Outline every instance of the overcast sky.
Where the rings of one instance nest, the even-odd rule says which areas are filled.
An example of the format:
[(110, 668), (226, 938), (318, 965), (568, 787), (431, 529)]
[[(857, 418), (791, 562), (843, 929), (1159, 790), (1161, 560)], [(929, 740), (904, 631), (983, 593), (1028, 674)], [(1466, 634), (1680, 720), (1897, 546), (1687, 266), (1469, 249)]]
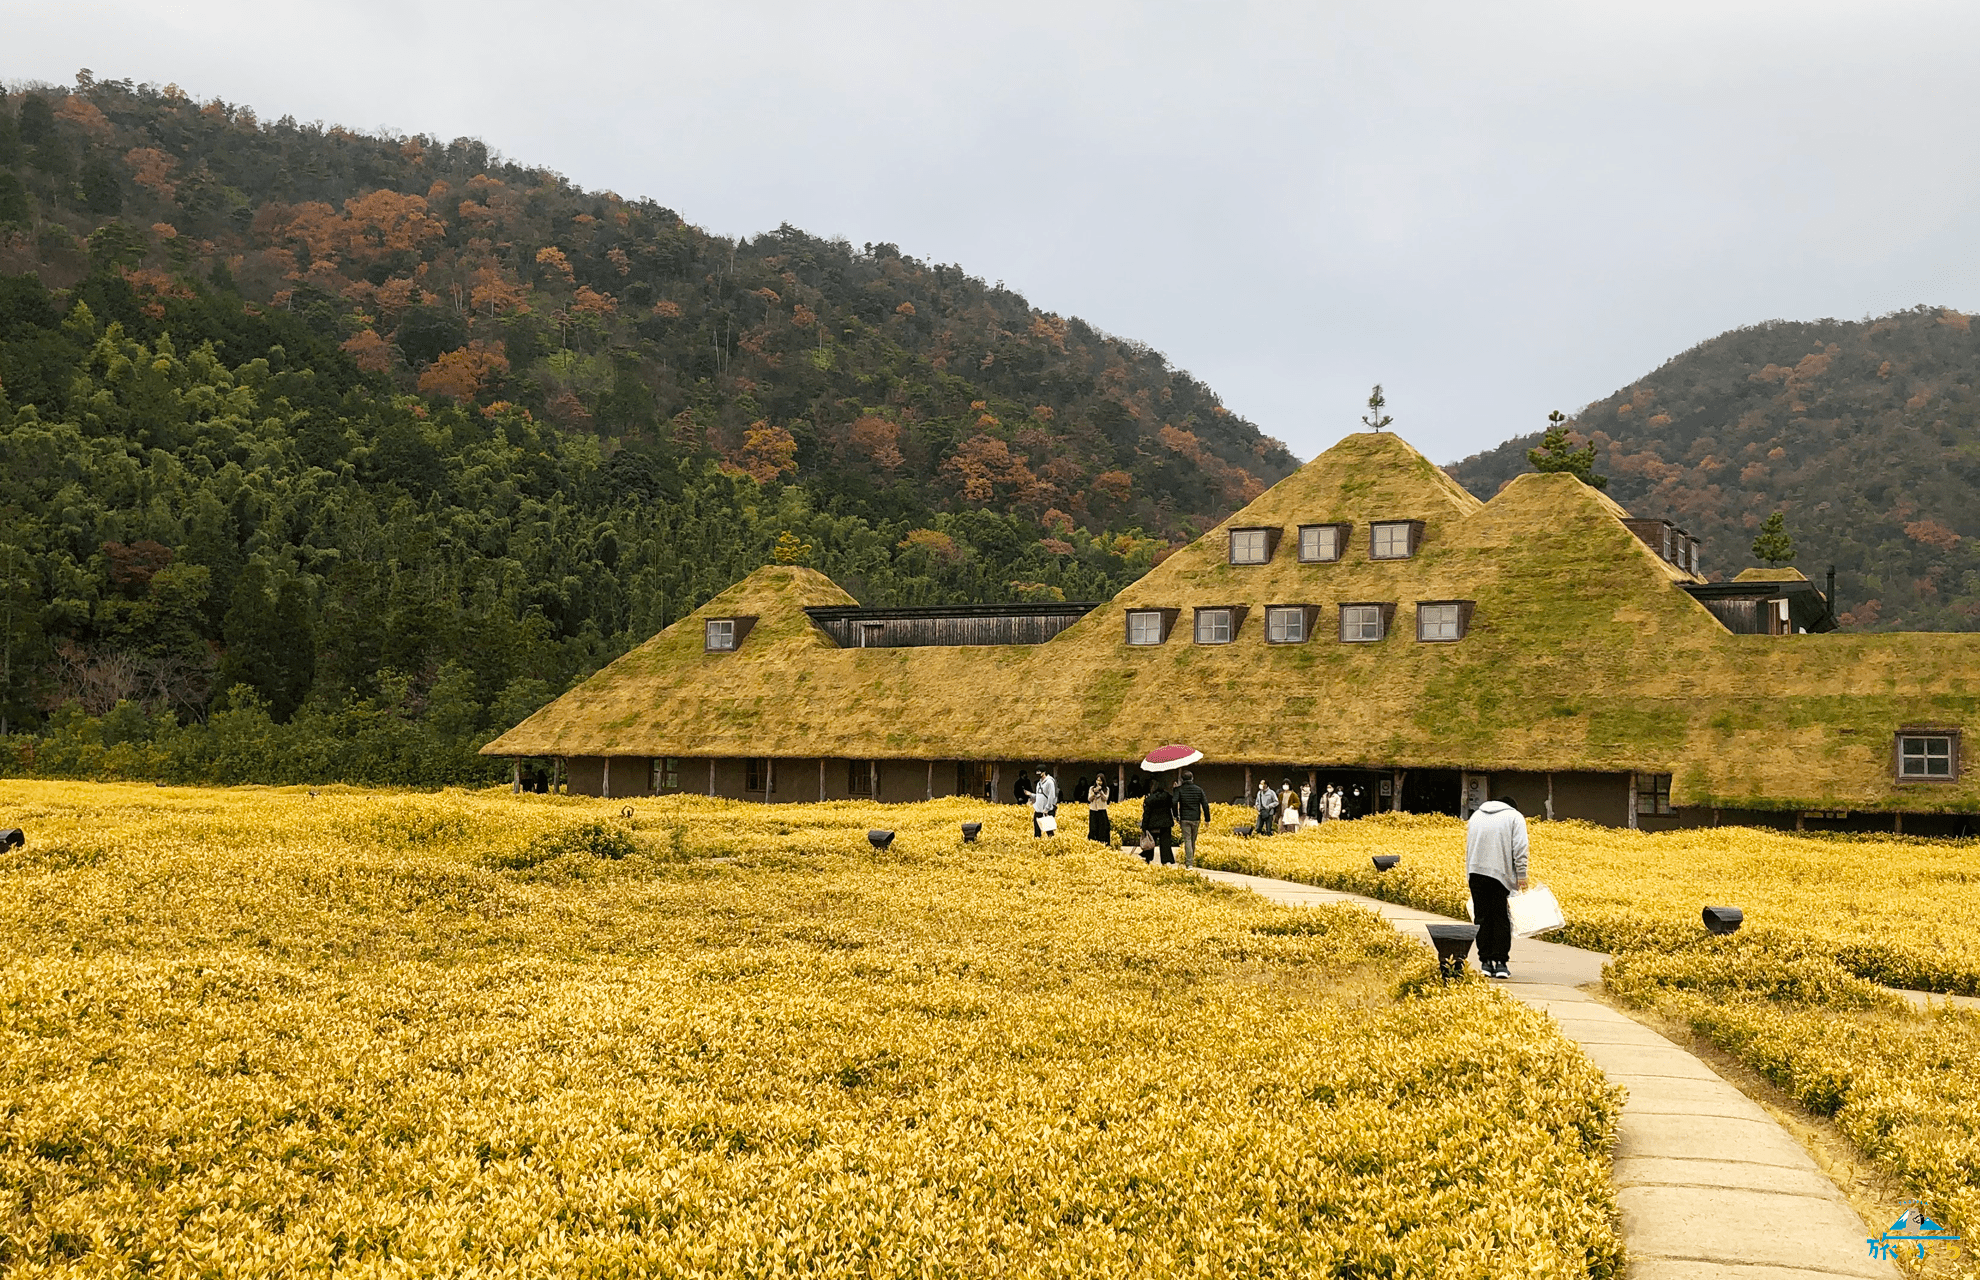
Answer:
[(505, 0), (271, 4), (233, 0), (97, 0), (9, 13), (0, 77), (67, 82), (80, 67), (330, 124), (480, 138), (511, 158), (556, 169), (585, 186), (656, 199), (712, 233), (752, 235), (783, 223), (961, 266), (1054, 310), (1154, 345), (1304, 457), (1356, 427), (1370, 383), (1385, 383), (1397, 430), (1441, 462), (1462, 457), (1602, 396), (1725, 328), (1775, 318), (1856, 317), (1929, 302), (1980, 311), (1980, 5), (1968, 0), (1562, 2), (1321, 4), (899, 3), (594, 3), (557, 9)]

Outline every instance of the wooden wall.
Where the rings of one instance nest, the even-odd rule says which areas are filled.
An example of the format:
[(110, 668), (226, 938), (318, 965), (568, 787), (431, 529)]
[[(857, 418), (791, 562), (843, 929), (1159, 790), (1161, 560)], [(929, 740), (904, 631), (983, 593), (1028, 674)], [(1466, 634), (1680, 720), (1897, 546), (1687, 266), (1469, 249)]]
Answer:
[(1084, 615), (1068, 613), (1012, 616), (901, 618), (882, 619), (877, 626), (854, 619), (830, 619), (817, 624), (844, 648), (1035, 644), (1049, 640)]
[[(1611, 826), (1627, 826), (1631, 774), (1560, 772), (1552, 775), (1556, 819), (1577, 818)], [(779, 803), (808, 803), (820, 800), (818, 758), (776, 759), (772, 794), (746, 790), (748, 761), (736, 757), (713, 760), (715, 796)], [(904, 803), (924, 800), (931, 795), (931, 761), (890, 760), (877, 762), (880, 803)], [(1547, 773), (1503, 772), (1489, 775), (1489, 795), (1511, 794), (1529, 819), (1540, 820), (1546, 815)], [(1245, 765), (1204, 763), (1192, 767), (1197, 782), (1216, 804), (1233, 803), (1245, 785)], [(612, 757), (612, 798), (653, 795), (653, 760), (648, 757)], [(605, 770), (602, 757), (570, 757), (565, 764), (570, 793), (602, 796)], [(1104, 771), (1110, 779), (1117, 776), (1114, 762), (1052, 762), (1062, 790), (1061, 805), (1084, 805), (1084, 797), (1065, 794), (1080, 775)], [(709, 795), (710, 761), (706, 756), (680, 758), (680, 793)], [(850, 790), (849, 762), (840, 758), (824, 760), (825, 800), (864, 799)], [(1386, 771), (1343, 770), (1317, 769), (1321, 784), (1357, 782), (1371, 788), (1371, 800), (1386, 809), (1375, 789)], [(939, 798), (956, 795), (958, 768), (955, 760), (932, 761), (932, 796)], [(1304, 767), (1276, 764), (1251, 767), (1252, 786), (1265, 777), (1275, 786), (1289, 776), (1297, 788), (1310, 773)], [(1679, 815), (1641, 820), (1644, 829), (1710, 824), (1710, 810), (1684, 810)], [(1036, 762), (999, 762), (997, 802), (1013, 803), (1012, 788), (1019, 771), (1032, 769)], [(1723, 821), (1793, 826), (1795, 814), (1742, 814)], [(1130, 781), (1144, 776), (1132, 762), (1127, 770)]]

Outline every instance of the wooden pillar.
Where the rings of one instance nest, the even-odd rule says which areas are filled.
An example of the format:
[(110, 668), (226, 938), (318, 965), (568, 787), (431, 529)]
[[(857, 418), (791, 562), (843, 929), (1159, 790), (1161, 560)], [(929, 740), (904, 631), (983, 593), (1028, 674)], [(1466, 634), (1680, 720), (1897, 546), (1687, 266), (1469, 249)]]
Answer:
[(1392, 803), (1391, 812), (1399, 813), (1403, 811), (1402, 805), (1403, 793), (1403, 782), (1407, 771), (1399, 768), (1392, 768)]
[(878, 787), (878, 776), (877, 761), (869, 759), (867, 762), (869, 775), (869, 790), (870, 798), (877, 802), (881, 799)]
[(769, 803), (774, 792), (774, 758), (765, 758), (764, 789), (765, 802)]
[(1250, 805), (1256, 792), (1253, 785), (1252, 770), (1248, 764), (1245, 768), (1244, 781), (1245, 803)]
[[(1638, 829), (1638, 804), (1634, 773), (1626, 775), (1628, 784), (1627, 799), (1627, 828), (1633, 830)], [(1799, 818), (1796, 823), (1799, 827)]]
[(611, 758), (608, 753), (602, 759), (602, 771), (601, 798), (611, 798)]
[(993, 803), (1001, 802), (1002, 791), (1001, 784), (1001, 763), (993, 763), (991, 774), (992, 789), (990, 798)]
[(933, 793), (933, 782), (934, 764), (932, 760), (927, 763), (927, 776), (926, 799), (931, 800), (934, 798)]
[(716, 782), (716, 773), (717, 759), (710, 756), (708, 772), (708, 794), (711, 798), (717, 795)]
[[(1545, 803), (1545, 816), (1547, 821), (1553, 821), (1555, 817), (1554, 812), (1554, 776), (1551, 771), (1546, 774), (1547, 786), (1547, 791)], [(1715, 826), (1717, 825), (1715, 812)]]
[(1899, 813), (1894, 814), (1894, 834), (1903, 834), (1903, 815), (1900, 811)]
[[(1805, 814), (1798, 812), (1796, 816), (1794, 830), (1799, 833), (1805, 831)], [(1632, 820), (1631, 825), (1634, 826), (1634, 814), (1632, 808)]]
[(1122, 763), (1117, 766), (1117, 787), (1115, 800), (1125, 799), (1126, 781), (1126, 765)]
[(826, 797), (826, 761), (823, 757), (818, 760), (818, 801), (822, 803)]
[(512, 764), (512, 793), (521, 793), (520, 765), (520, 758), (515, 758)]

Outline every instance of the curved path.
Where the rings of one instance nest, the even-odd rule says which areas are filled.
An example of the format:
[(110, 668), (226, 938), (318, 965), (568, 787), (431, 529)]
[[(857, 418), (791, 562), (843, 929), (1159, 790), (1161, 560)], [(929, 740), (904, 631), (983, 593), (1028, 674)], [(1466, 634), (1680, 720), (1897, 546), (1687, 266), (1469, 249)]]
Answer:
[[(1894, 1264), (1867, 1256), (1870, 1230), (1804, 1148), (1757, 1105), (1693, 1055), (1581, 990), (1601, 982), (1602, 953), (1529, 939), (1515, 939), (1510, 962), (1515, 980), (1499, 984), (1509, 995), (1549, 1014), (1611, 1081), (1627, 1088), (1612, 1172), (1630, 1259), (1628, 1280), (1820, 1280), (1842, 1276), (1896, 1280)], [(1199, 875), (1296, 907), (1349, 902), (1375, 911), (1401, 931), (1429, 942), (1424, 926), (1456, 920), (1361, 896), (1286, 881), (1201, 869)]]

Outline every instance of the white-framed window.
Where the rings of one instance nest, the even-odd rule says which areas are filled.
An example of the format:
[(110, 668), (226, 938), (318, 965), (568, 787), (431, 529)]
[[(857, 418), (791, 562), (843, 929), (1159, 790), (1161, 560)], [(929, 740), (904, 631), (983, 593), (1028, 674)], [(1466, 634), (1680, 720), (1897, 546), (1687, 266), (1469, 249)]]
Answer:
[(1232, 626), (1231, 609), (1199, 609), (1196, 614), (1195, 627), (1195, 642), (1201, 644), (1225, 644), (1230, 642), (1232, 637)]
[(709, 651), (730, 651), (736, 648), (736, 625), (734, 619), (716, 619), (705, 622), (705, 648)]
[(1341, 613), (1341, 640), (1345, 642), (1373, 642), (1383, 639), (1383, 609), (1379, 604), (1343, 605)]
[(1372, 525), (1371, 558), (1380, 560), (1409, 558), (1412, 554), (1413, 528), (1412, 523), (1407, 521), (1379, 522)]
[(1164, 615), (1158, 610), (1130, 611), (1127, 616), (1127, 642), (1131, 645), (1160, 645), (1164, 640)]
[(1418, 641), (1454, 641), (1461, 638), (1463, 631), (1463, 606), (1457, 603), (1429, 603), (1417, 605)]
[(680, 789), (680, 759), (671, 757), (653, 759), (653, 778), (652, 787), (653, 791), (674, 790)]
[(1306, 609), (1296, 606), (1284, 607), (1271, 607), (1266, 610), (1267, 638), (1269, 643), (1302, 643), (1308, 638), (1306, 632)]
[(1271, 556), (1270, 531), (1265, 529), (1236, 529), (1230, 533), (1230, 562), (1234, 564), (1267, 564)]
[(1637, 814), (1642, 815), (1671, 815), (1673, 811), (1670, 799), (1672, 774), (1636, 773), (1635, 780), (1637, 799)]
[(1338, 561), (1341, 557), (1342, 529), (1337, 525), (1301, 526), (1299, 548), (1299, 560), (1310, 563)]
[(1952, 733), (1911, 732), (1898, 734), (1897, 743), (1897, 777), (1902, 781), (1952, 781), (1956, 779), (1958, 768), (1957, 735)]

